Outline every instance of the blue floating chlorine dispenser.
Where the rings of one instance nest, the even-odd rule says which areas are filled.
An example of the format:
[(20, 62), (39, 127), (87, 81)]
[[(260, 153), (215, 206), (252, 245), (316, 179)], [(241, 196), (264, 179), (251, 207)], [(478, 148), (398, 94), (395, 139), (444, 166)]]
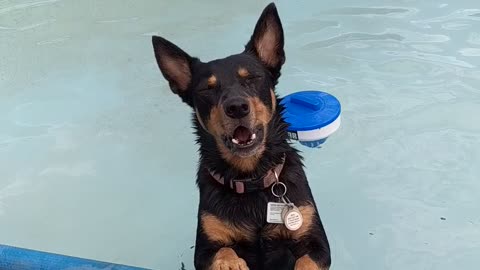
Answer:
[(282, 99), (281, 103), (285, 108), (283, 115), (284, 119), (289, 125), (288, 132), (290, 139), (297, 140), (303, 145), (313, 148), (319, 148), (325, 142), (327, 138), (339, 129), (341, 121), (341, 106), (339, 101), (333, 96), (327, 93), (319, 91), (301, 91), (287, 95)]

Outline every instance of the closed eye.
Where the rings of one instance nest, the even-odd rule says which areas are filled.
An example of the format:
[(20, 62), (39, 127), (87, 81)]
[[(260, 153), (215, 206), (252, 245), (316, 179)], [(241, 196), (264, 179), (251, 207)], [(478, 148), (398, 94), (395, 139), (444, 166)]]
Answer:
[(211, 92), (216, 88), (212, 86), (206, 86), (204, 87), (203, 87), (197, 90), (197, 91), (201, 93), (206, 93), (204, 94)]
[(256, 82), (257, 80), (261, 78), (260, 76), (256, 75), (250, 75), (248, 76), (244, 78), (243, 77), (243, 81), (247, 84), (252, 84)]

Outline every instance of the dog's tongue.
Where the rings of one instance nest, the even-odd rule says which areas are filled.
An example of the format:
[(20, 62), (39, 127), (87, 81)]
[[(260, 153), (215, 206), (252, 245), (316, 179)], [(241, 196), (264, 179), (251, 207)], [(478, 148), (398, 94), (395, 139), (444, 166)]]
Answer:
[(244, 144), (248, 142), (251, 137), (252, 134), (248, 128), (241, 126), (235, 129), (233, 136), (239, 143)]

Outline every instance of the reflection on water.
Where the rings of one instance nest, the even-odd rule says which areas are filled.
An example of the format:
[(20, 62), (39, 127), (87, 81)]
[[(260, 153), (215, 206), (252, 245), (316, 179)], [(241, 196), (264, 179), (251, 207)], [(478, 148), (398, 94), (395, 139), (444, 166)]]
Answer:
[[(133, 1), (2, 0), (0, 8), (0, 243), (160, 269), (191, 269), (196, 222), (197, 192), (194, 183), (197, 156), (189, 121), (191, 112), (169, 90), (154, 62), (149, 36), (156, 34), (169, 38), (193, 55), (209, 60), (241, 51), (266, 1)], [(303, 148), (309, 178), (331, 242), (335, 269), (474, 269), (480, 262), (480, 181), (480, 122), (474, 119), (480, 112), (480, 11), (475, 0), (463, 0), (452, 3), (407, 1), (318, 1), (277, 2), (286, 33), (287, 62), (277, 91), (282, 95), (304, 89), (319, 89), (335, 94), (343, 104), (343, 126), (321, 150)]]

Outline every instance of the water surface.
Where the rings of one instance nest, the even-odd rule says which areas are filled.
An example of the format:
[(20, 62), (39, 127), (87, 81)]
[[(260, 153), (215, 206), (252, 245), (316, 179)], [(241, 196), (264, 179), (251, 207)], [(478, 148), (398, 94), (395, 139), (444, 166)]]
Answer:
[[(190, 123), (190, 111), (168, 88), (154, 61), (150, 36), (156, 33), (170, 39), (190, 53), (208, 60), (240, 52), (250, 36), (257, 18), (267, 1), (234, 1), (82, 0), (0, 0), (0, 243), (158, 269), (180, 269), (183, 261), (187, 270), (192, 268), (198, 194), (194, 183), (197, 155)], [(325, 90), (338, 97), (343, 107), (343, 126), (319, 151), (298, 146), (304, 153), (309, 179), (332, 246), (334, 269), (418, 270), (477, 269), (480, 261), (480, 120), (480, 10), (478, 2), (473, 0), (447, 1), (289, 1), (276, 2), (285, 28), (287, 61), (277, 90), (282, 95), (305, 89)]]

